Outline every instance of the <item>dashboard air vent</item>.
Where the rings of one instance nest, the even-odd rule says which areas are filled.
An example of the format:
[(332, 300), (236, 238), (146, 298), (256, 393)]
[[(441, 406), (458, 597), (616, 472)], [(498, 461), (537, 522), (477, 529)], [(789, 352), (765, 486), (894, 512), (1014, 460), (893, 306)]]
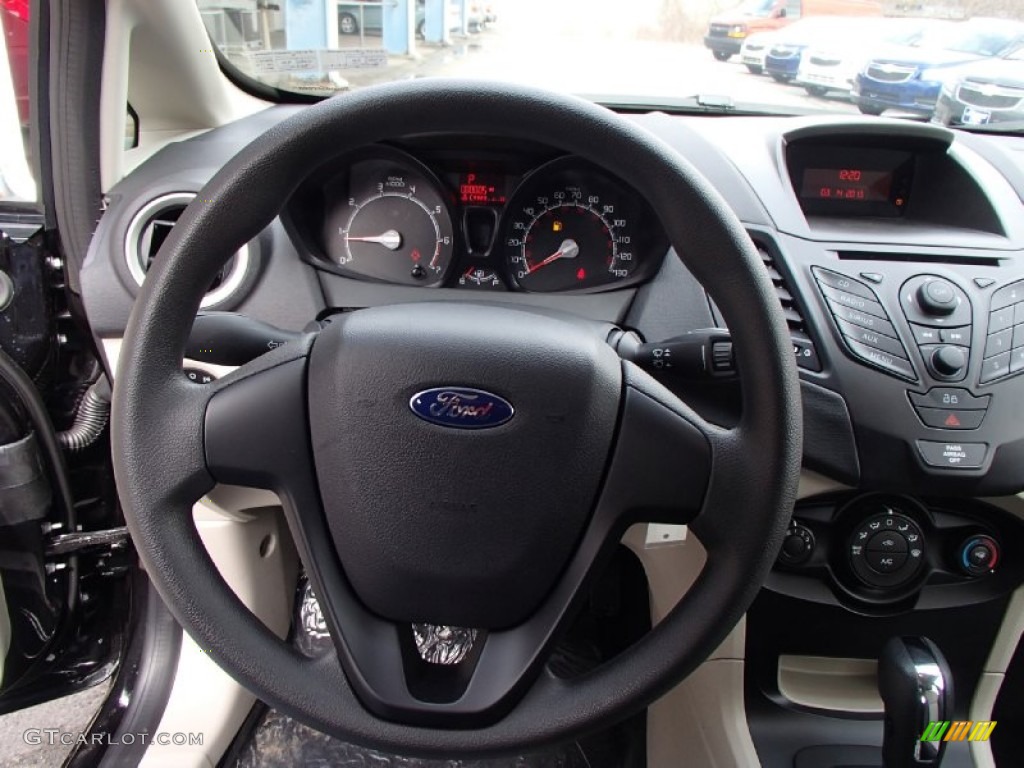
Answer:
[(784, 277), (777, 267), (773, 256), (759, 243), (754, 243), (778, 295), (783, 312), (790, 330), (802, 333), (806, 333), (806, 325), (795, 300), (787, 285)]
[[(141, 286), (160, 248), (189, 203), (196, 197), (194, 193), (181, 192), (164, 195), (149, 202), (134, 216), (128, 228), (125, 243), (125, 256), (128, 269), (136, 283)], [(249, 268), (250, 258), (248, 246), (244, 246), (223, 265), (200, 304), (204, 308), (220, 304), (233, 296), (239, 289), (244, 281)]]

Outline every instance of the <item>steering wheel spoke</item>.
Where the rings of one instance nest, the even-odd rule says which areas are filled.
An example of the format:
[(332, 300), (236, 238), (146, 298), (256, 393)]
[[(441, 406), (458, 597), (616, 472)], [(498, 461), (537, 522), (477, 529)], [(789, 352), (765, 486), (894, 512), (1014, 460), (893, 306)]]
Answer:
[(596, 515), (621, 515), (620, 525), (636, 522), (689, 523), (701, 510), (711, 476), (715, 446), (725, 431), (707, 422), (649, 375), (630, 363), (624, 363), (624, 382), (619, 431)]
[(246, 364), (212, 385), (205, 402), (203, 439), (207, 468), (217, 482), (282, 491), (301, 486), (316, 487), (311, 472), (312, 458), (309, 451), (309, 431), (306, 407), (306, 378), (309, 351), (314, 337), (310, 335), (282, 346)]

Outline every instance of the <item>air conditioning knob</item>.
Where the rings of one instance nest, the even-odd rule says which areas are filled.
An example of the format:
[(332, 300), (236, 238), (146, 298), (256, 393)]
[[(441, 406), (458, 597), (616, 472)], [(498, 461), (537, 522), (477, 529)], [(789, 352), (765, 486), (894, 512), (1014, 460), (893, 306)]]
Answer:
[(962, 348), (949, 345), (945, 345), (935, 348), (929, 359), (929, 366), (934, 374), (940, 378), (950, 378), (958, 376), (963, 371), (967, 364), (967, 356)]
[(1000, 548), (996, 541), (988, 536), (981, 535), (969, 538), (961, 546), (959, 552), (959, 564), (966, 574), (972, 576), (980, 576), (994, 571), (1000, 559)]
[(935, 316), (945, 316), (953, 313), (957, 305), (957, 292), (952, 283), (943, 279), (933, 279), (921, 285), (917, 292), (918, 302), (921, 309), (927, 314)]

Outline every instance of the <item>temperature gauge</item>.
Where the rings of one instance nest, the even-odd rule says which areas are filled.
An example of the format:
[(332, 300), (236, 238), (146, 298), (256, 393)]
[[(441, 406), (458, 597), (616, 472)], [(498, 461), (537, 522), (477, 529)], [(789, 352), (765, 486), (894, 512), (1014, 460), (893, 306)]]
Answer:
[(457, 282), (458, 287), (479, 290), (504, 290), (505, 287), (501, 279), (494, 270), (485, 268), (475, 267), (470, 267), (460, 275)]

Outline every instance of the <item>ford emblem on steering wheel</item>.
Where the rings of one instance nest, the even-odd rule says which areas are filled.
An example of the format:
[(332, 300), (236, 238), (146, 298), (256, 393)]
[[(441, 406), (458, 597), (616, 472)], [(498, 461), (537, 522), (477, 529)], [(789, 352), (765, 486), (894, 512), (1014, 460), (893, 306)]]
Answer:
[(416, 393), (409, 401), (410, 409), (420, 418), (440, 426), (463, 429), (482, 429), (496, 427), (508, 422), (514, 416), (514, 408), (506, 399), (489, 392), (473, 388), (449, 386), (429, 389)]

